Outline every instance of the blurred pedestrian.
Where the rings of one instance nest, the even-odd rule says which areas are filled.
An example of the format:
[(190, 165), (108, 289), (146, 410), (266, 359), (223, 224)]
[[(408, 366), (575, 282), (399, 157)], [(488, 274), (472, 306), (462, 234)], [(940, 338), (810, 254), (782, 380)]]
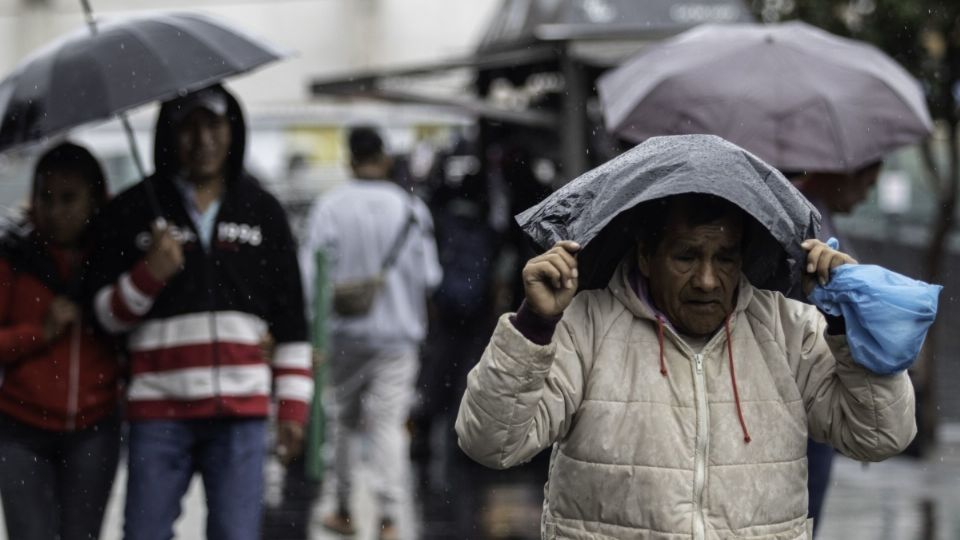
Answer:
[[(472, 141), (460, 139), (451, 153), (438, 156), (430, 175), (434, 187), (428, 202), (435, 226), (439, 260), (443, 274), (442, 281), (430, 297), (428, 334), (423, 347), (421, 370), (417, 383), (417, 399), (411, 415), (412, 438), (411, 457), (415, 466), (418, 494), (424, 523), (443, 523), (444, 536), (464, 538), (475, 536), (485, 514), (477, 512), (486, 482), (502, 481), (504, 475), (493, 475), (466, 457), (457, 445), (453, 426), (458, 405), (465, 389), (467, 372), (478, 362), (496, 322), (494, 287), (498, 252), (504, 237), (491, 224), (490, 200), (494, 198), (488, 178), (480, 172), (481, 164)], [(455, 489), (458, 495), (451, 499), (450, 494)]]
[[(462, 139), (451, 154), (440, 156), (430, 174), (436, 187), (430, 194), (429, 205), (435, 226), (439, 260), (444, 278), (431, 296), (431, 314), (418, 383), (418, 402), (413, 413), (415, 430), (414, 452), (425, 472), (429, 470), (428, 461), (439, 456), (445, 464), (454, 454), (463, 455), (456, 446), (453, 430), (453, 419), (465, 386), (467, 372), (478, 360), (496, 320), (493, 303), (494, 268), (501, 236), (489, 223), (489, 184), (480, 172), (480, 163), (469, 143)], [(433, 478), (435, 488), (448, 488), (449, 477)], [(439, 440), (440, 444), (438, 449), (430, 448), (431, 442)], [(430, 482), (429, 473), (423, 476), (424, 484)], [(440, 431), (440, 437), (430, 435), (434, 431)]]
[(833, 236), (841, 240), (841, 245), (845, 245), (844, 239), (834, 225), (833, 216), (838, 214), (843, 215), (853, 212), (857, 206), (864, 202), (877, 181), (883, 162), (876, 161), (850, 173), (822, 173), (814, 172), (789, 175), (792, 182), (801, 192), (821, 212), (822, 222), (819, 238), (825, 240)]
[(426, 334), (426, 300), (428, 292), (439, 284), (441, 276), (430, 213), (424, 204), (388, 179), (392, 165), (379, 134), (370, 127), (357, 127), (348, 134), (353, 179), (320, 198), (311, 210), (300, 262), (309, 294), (314, 285), (316, 252), (322, 251), (329, 262), (329, 273), (333, 288), (333, 311), (330, 315), (330, 341), (329, 378), (333, 393), (332, 430), (337, 509), (322, 520), (325, 527), (341, 534), (354, 534), (355, 526), (350, 506), (355, 453), (350, 446), (362, 428), (366, 432), (375, 482), (374, 490), (379, 504), (380, 539), (398, 538), (396, 520), (405, 489), (404, 481), (409, 469), (409, 444), (404, 427), (412, 402), (418, 367), (418, 349)]
[[(857, 254), (850, 244), (835, 227), (833, 218), (835, 214), (848, 214), (864, 201), (877, 180), (882, 164), (876, 161), (848, 174), (838, 173), (809, 173), (788, 175), (793, 183), (820, 212), (822, 220), (818, 239), (824, 242), (833, 237), (838, 239), (845, 252), (856, 258)], [(819, 530), (822, 520), (822, 509), (829, 486), (834, 455), (834, 450), (830, 445), (809, 439), (807, 447), (809, 516), (813, 519), (815, 536)], [(797, 299), (805, 301), (798, 289)]]
[[(850, 353), (843, 318), (823, 316), (816, 308), (754, 286), (745, 276), (784, 266), (787, 237), (802, 247), (805, 289), (830, 281), (831, 269), (857, 261), (811, 237), (800, 242), (805, 219), (783, 219), (795, 209), (810, 209), (797, 198), (775, 207), (775, 196), (789, 193), (785, 179), (761, 161), (714, 137), (657, 137), (579, 179), (524, 217), (542, 216), (537, 223), (583, 230), (615, 214), (610, 234), (633, 246), (622, 255), (606, 288), (576, 291), (612, 253), (562, 240), (523, 269), (526, 298), (516, 314), (502, 316), (481, 362), (471, 373), (456, 424), (461, 446), (471, 457), (493, 468), (511, 468), (553, 445), (542, 525), (542, 536), (632, 538), (675, 535), (695, 538), (732, 537), (799, 539), (808, 538), (805, 447), (808, 434), (859, 460), (882, 460), (903, 450), (915, 434), (913, 391), (905, 371), (881, 376), (862, 366)], [(777, 212), (779, 227), (752, 217)], [(649, 193), (638, 208), (624, 193)]]
[(111, 339), (96, 329), (91, 316), (83, 307), (81, 279), (91, 249), (89, 225), (107, 199), (105, 178), (99, 163), (85, 148), (64, 142), (47, 151), (37, 163), (34, 174), (28, 222), (22, 231), (10, 230), (0, 243), (0, 468), (0, 489), (8, 538), (20, 540), (75, 540), (97, 538), (117, 467), (120, 439), (117, 411), (119, 360)]
[[(180, 502), (195, 472), (201, 473), (207, 502), (207, 539), (259, 539), (270, 392), (277, 400), (277, 454), (286, 461), (300, 453), (309, 402), (312, 396), (311, 359), (295, 245), (282, 206), (243, 170), (246, 140), (245, 126), (239, 102), (218, 84), (164, 103), (157, 119), (154, 175), (119, 195), (106, 209), (97, 238), (98, 255), (94, 261), (95, 312), (106, 330), (125, 335), (132, 365), (127, 404), (130, 422), (129, 469), (124, 529), (126, 539), (169, 539), (181, 508)], [(157, 224), (147, 197), (149, 183), (162, 211), (163, 222)]]

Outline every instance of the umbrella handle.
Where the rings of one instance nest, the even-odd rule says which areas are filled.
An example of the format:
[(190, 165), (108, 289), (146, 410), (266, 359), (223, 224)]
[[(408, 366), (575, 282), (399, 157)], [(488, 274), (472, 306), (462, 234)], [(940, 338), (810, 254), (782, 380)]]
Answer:
[[(139, 181), (144, 182), (147, 176), (142, 158), (137, 145), (135, 135), (127, 114), (125, 112), (118, 115), (120, 121), (123, 127), (139, 178)], [(146, 181), (144, 187), (150, 208), (155, 218), (160, 219), (162, 218), (161, 208), (151, 183)]]
[[(136, 142), (135, 136), (127, 114), (124, 112), (118, 115), (124, 129), (139, 178), (142, 183), (146, 178), (146, 174), (144, 165), (138, 148)], [(93, 36), (98, 34), (98, 29), (91, 4), (89, 0), (80, 0), (88, 28)], [(158, 222), (162, 219), (161, 209), (151, 184), (148, 183), (144, 186), (150, 208)]]
[(93, 14), (93, 10), (89, 0), (80, 0), (88, 28), (89, 28), (92, 35), (96, 35), (98, 32), (96, 21)]

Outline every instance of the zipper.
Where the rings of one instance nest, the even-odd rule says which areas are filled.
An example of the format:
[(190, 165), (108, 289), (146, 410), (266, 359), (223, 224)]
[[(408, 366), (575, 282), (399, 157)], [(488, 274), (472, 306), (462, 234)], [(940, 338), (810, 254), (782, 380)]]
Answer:
[[(674, 332), (672, 328), (668, 326), (665, 332), (685, 356), (694, 360), (694, 384), (697, 416), (694, 476), (694, 491), (693, 540), (706, 540), (706, 527), (704, 513), (704, 496), (706, 480), (706, 461), (709, 448), (709, 409), (705, 378), (703, 367), (704, 358), (702, 353), (694, 353), (682, 338)], [(716, 343), (725, 337), (725, 332), (717, 332), (701, 350), (704, 351), (716, 348)], [(732, 332), (736, 317), (732, 317), (730, 323)]]
[(220, 208), (215, 216), (208, 247), (204, 245), (200, 230), (189, 216), (188, 210), (188, 226), (192, 228), (197, 237), (197, 243), (203, 262), (203, 280), (207, 293), (209, 309), (208, 314), (208, 323), (210, 338), (212, 363), (211, 370), (213, 397), (215, 408), (215, 415), (220, 416), (223, 412), (220, 371), (221, 373), (221, 364), (219, 352), (219, 338), (217, 329), (216, 296), (211, 279), (216, 264), (215, 249), (219, 234), (220, 219), (223, 206), (223, 194), (221, 194)]
[(703, 513), (704, 507), (704, 495), (706, 479), (706, 460), (709, 447), (709, 412), (703, 367), (703, 356), (700, 352), (694, 355), (695, 365), (695, 375), (694, 379), (697, 416), (693, 502), (694, 506), (693, 517), (693, 540), (705, 540), (705, 521)]
[(80, 365), (81, 327), (80, 320), (73, 324), (70, 351), (67, 415), (66, 427), (68, 431), (73, 431), (76, 427), (76, 418), (78, 410)]

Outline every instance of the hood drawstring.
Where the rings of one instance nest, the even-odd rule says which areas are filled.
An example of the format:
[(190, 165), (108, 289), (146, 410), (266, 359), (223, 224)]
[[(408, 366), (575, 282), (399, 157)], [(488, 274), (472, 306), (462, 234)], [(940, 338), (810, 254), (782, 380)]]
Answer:
[[(727, 345), (728, 358), (735, 402), (739, 421), (743, 432), (745, 443), (750, 443), (752, 439), (749, 434), (744, 418), (738, 390), (733, 357), (731, 336), (729, 324), (729, 315), (724, 321), (724, 327)], [(665, 363), (664, 340), (664, 323), (660, 315), (656, 315), (659, 350), (660, 372), (665, 378), (668, 374)]]
[(738, 390), (733, 357), (731, 335), (729, 325), (729, 315), (724, 321), (724, 326), (727, 344), (729, 365), (736, 407), (739, 420), (743, 433), (745, 443), (750, 443), (751, 439), (746, 426), (743, 414)]
[(659, 314), (656, 315), (658, 335), (659, 350), (660, 372), (666, 378), (668, 374), (665, 363), (664, 342), (664, 337), (663, 322)]

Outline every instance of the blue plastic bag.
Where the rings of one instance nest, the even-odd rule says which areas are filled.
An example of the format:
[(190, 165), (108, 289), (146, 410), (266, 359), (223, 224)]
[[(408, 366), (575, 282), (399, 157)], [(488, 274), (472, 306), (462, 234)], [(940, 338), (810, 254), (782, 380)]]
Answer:
[[(853, 359), (859, 364), (872, 372), (883, 375), (897, 373), (910, 367), (918, 355), (929, 328), (935, 319), (941, 286), (924, 283), (874, 265), (842, 265), (832, 270), (830, 281), (824, 286), (817, 285), (810, 295), (810, 300), (823, 312), (844, 318), (847, 339)], [(827, 244), (836, 247), (836, 241)]]

